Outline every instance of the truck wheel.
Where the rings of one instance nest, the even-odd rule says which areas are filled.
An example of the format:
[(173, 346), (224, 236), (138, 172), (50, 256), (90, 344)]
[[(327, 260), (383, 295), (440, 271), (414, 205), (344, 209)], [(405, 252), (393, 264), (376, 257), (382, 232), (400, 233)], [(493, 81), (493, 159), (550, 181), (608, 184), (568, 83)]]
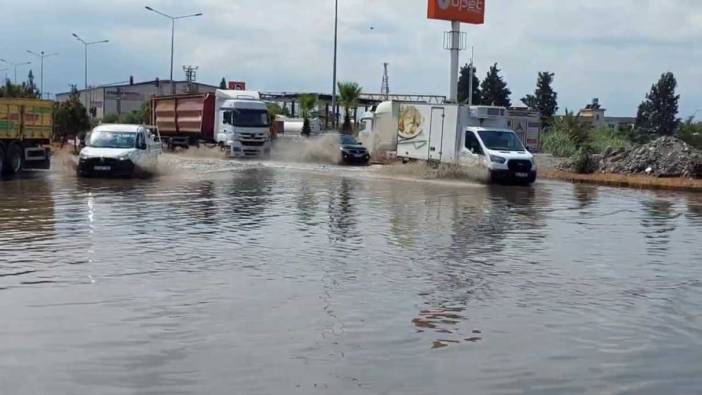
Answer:
[(22, 148), (18, 144), (14, 143), (9, 146), (7, 154), (6, 163), (6, 169), (5, 169), (8, 174), (17, 174), (22, 170), (24, 158), (24, 154)]
[(3, 175), (6, 173), (4, 171), (5, 167), (5, 162), (6, 156), (5, 151), (3, 145), (0, 144), (0, 174)]

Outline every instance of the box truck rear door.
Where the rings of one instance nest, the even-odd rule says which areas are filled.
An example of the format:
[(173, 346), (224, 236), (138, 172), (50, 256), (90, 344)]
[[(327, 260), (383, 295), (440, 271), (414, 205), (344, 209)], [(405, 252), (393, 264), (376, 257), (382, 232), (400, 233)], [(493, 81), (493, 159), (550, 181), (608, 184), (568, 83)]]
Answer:
[(431, 110), (431, 115), (429, 137), (429, 160), (434, 160), (439, 161), (441, 160), (444, 131), (445, 108), (441, 107), (433, 107)]

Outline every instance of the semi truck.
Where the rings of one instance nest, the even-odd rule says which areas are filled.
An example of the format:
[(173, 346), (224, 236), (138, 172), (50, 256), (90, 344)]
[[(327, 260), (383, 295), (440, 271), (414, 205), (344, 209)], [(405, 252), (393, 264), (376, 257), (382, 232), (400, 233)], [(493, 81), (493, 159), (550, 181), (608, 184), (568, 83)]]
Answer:
[(379, 104), (374, 112), (372, 120), (366, 122), (367, 127), (360, 134), (361, 140), (369, 149), (373, 157), (395, 157), (405, 160), (417, 160), (455, 165), (468, 168), (485, 169), (493, 182), (512, 182), (530, 184), (536, 180), (537, 172), (534, 157), (524, 145), (514, 131), (508, 128), (506, 109), (502, 107), (486, 106), (466, 106), (454, 104), (433, 105), (435, 104), (389, 101)]
[(0, 175), (9, 176), (19, 173), (24, 169), (49, 169), (51, 152), (49, 147), (53, 132), (53, 102), (38, 99), (0, 98)]
[(171, 148), (179, 146), (186, 147), (203, 143), (215, 143), (228, 150), (230, 156), (238, 158), (252, 158), (261, 157), (271, 152), (271, 126), (265, 102), (261, 101), (259, 93), (252, 91), (218, 90), (214, 93), (176, 95), (155, 97), (152, 100), (152, 122), (160, 130), (162, 138)]

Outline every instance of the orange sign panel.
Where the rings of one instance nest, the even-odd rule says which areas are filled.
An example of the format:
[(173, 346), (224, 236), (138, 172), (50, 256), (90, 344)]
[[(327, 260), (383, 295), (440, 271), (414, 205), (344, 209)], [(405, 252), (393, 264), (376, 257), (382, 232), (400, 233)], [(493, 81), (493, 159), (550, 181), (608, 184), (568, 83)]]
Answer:
[(485, 0), (428, 0), (428, 18), (452, 21), (458, 21), (473, 24), (483, 24), (485, 12)]

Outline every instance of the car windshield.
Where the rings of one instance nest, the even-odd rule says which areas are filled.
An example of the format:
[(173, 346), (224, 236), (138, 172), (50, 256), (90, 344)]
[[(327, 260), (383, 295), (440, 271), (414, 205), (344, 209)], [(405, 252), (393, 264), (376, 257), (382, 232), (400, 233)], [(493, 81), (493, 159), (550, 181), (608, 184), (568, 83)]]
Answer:
[(480, 131), (479, 134), (481, 139), (486, 147), (491, 150), (500, 151), (517, 151), (521, 152), (525, 151), (523, 144), (515, 133), (510, 131)]
[(109, 131), (92, 131), (90, 135), (87, 145), (94, 148), (134, 148), (136, 145), (136, 133), (131, 132)]
[(232, 111), (232, 122), (233, 126), (242, 127), (266, 127), (270, 126), (269, 121), (268, 112), (265, 110), (241, 109), (237, 109)]
[(353, 136), (349, 135), (340, 135), (340, 139), (339, 140), (341, 145), (358, 145), (358, 143), (356, 139)]

